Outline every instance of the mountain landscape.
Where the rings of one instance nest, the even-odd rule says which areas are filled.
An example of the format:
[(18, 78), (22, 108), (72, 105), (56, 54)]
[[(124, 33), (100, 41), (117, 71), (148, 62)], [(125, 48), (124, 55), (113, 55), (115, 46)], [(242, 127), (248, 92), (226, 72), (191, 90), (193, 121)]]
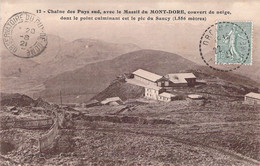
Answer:
[[(9, 165), (29, 164), (38, 165), (191, 165), (260, 165), (259, 144), (259, 107), (244, 103), (244, 95), (250, 92), (258, 92), (259, 82), (233, 72), (219, 72), (184, 58), (177, 54), (157, 50), (143, 49), (131, 44), (118, 45), (95, 40), (81, 39), (70, 42), (60, 39), (56, 39), (62, 43), (59, 50), (49, 50), (45, 52), (46, 59), (40, 56), (29, 60), (16, 59), (6, 53), (3, 59), (7, 66), (2, 72), (4, 87), (18, 92), (14, 93), (1, 93), (0, 139), (1, 147), (0, 162)], [(168, 91), (176, 96), (173, 101), (167, 102), (144, 98), (144, 88), (127, 82), (131, 73), (139, 68), (161, 75), (180, 72), (192, 72), (198, 79), (194, 86), (175, 87)], [(101, 103), (101, 101), (111, 97), (120, 98), (118, 102)], [(202, 95), (201, 99), (195, 100), (188, 97), (192, 94)], [(62, 104), (58, 105), (60, 101), (60, 91), (62, 96)], [(25, 93), (21, 93), (22, 89)]]
[[(197, 64), (205, 66), (205, 64), (201, 58), (199, 54), (199, 40), (204, 32), (210, 24), (202, 25), (194, 26), (196, 25), (190, 23), (186, 23), (185, 26), (182, 24), (174, 24), (175, 27), (169, 28), (167, 24), (160, 24), (160, 30), (155, 33), (149, 31), (154, 28), (154, 24), (148, 24), (144, 27), (145, 29), (142, 34), (139, 29), (133, 35), (126, 37), (122, 37), (119, 35), (111, 40), (120, 43), (129, 42), (134, 43), (143, 48), (151, 48), (157, 50), (161, 50), (177, 54)], [(260, 52), (260, 48), (258, 48), (259, 43), (260, 39), (260, 26), (256, 24), (253, 25), (252, 46), (253, 50), (252, 55), (253, 55), (252, 64), (254, 65), (243, 65), (239, 70), (235, 70), (234, 73), (246, 76), (255, 81), (260, 82), (260, 57), (259, 59)]]
[[(41, 97), (49, 101), (57, 102), (60, 90), (61, 91), (65, 102), (85, 102), (102, 91), (109, 86), (111, 82), (119, 76), (125, 73), (130, 73), (137, 69), (142, 68), (158, 74), (163, 75), (170, 73), (190, 71), (195, 72), (199, 72), (250, 86), (259, 87), (259, 82), (257, 74), (258, 70), (257, 65), (260, 61), (257, 59), (253, 60), (254, 66), (243, 66), (237, 71), (227, 73), (217, 72), (212, 70), (199, 61), (194, 62), (194, 57), (187, 55), (187, 59), (180, 55), (163, 51), (156, 50), (142, 49), (134, 44), (122, 44), (110, 43), (99, 40), (91, 39), (78, 39), (71, 42), (54, 35), (48, 35), (48, 46), (42, 54), (34, 58), (28, 59), (17, 58), (6, 51), (2, 50), (2, 68), (1, 72), (2, 76), (1, 81), (2, 86), (0, 91), (8, 93), (23, 93), (35, 98)], [(257, 72), (250, 72), (253, 70)]]
[(190, 71), (205, 74), (209, 77), (212, 76), (218, 77), (227, 80), (232, 81), (250, 86), (258, 86), (257, 82), (251, 80), (246, 77), (231, 73), (225, 73), (214, 71), (207, 67), (198, 65), (180, 56), (175, 54), (162, 51), (154, 50), (140, 50), (124, 54), (113, 59), (96, 63), (89, 64), (81, 68), (77, 69), (73, 71), (65, 72), (45, 81), (43, 85), (47, 88), (39, 93), (34, 93), (35, 97), (43, 97), (50, 101), (57, 101), (59, 94), (60, 89), (65, 101), (69, 102), (84, 102), (88, 100), (109, 86), (111, 82), (117, 78), (117, 76), (121, 75), (125, 73), (130, 73), (140, 68), (162, 75), (165, 75), (169, 73), (180, 72), (186, 72)]
[(67, 41), (57, 36), (53, 35), (48, 35), (48, 46), (44, 52), (40, 55), (34, 58), (28, 59), (18, 58), (10, 54), (8, 51), (2, 50), (1, 54), (2, 59), (1, 66), (2, 70), (1, 71), (2, 76), (1, 81), (2, 84), (1, 91), (5, 92), (14, 93), (18, 92), (30, 95), (41, 90), (45, 89), (43, 82), (50, 78), (67, 71), (72, 71), (88, 64), (111, 59), (118, 56), (128, 52), (129, 52), (141, 49), (139, 47), (133, 44), (121, 44), (109, 43), (97, 40), (89, 39), (80, 39), (70, 42)]
[[(1, 130), (0, 134), (1, 142), (1, 162), (16, 165), (21, 163), (39, 165), (87, 165), (132, 165), (167, 165), (250, 165), (255, 166), (260, 164), (259, 145), (259, 107), (244, 103), (244, 94), (256, 90), (251, 86), (254, 82), (235, 74), (218, 75), (214, 73), (206, 73), (207, 69), (203, 70), (200, 66), (194, 66), (200, 68), (187, 70), (196, 74), (198, 83), (202, 80), (207, 81), (192, 87), (175, 87), (172, 92), (182, 97), (169, 102), (163, 102), (143, 97), (144, 88), (127, 83), (123, 76), (119, 75), (109, 83), (108, 87), (96, 95), (92, 99), (101, 101), (109, 97), (119, 97), (124, 101), (117, 105), (103, 104), (93, 105), (88, 107), (61, 105), (49, 103), (40, 98), (35, 100), (25, 95), (17, 94), (1, 94)], [(172, 54), (165, 52), (150, 50), (136, 51), (149, 59), (153, 66), (155, 59), (148, 57), (153, 53), (167, 56)], [(191, 101), (186, 97), (190, 94), (197, 94), (204, 95), (203, 99)], [(42, 150), (40, 141), (46, 135), (50, 144), (46, 144), (46, 149)], [(117, 71), (108, 69), (115, 59), (94, 64), (102, 64), (106, 62), (108, 71)], [(158, 71), (162, 74), (170, 69), (157, 70), (151, 67), (150, 70)], [(124, 56), (115, 58), (118, 62), (123, 62)], [(92, 73), (101, 81), (106, 81), (106, 79), (100, 79), (98, 73)], [(165, 61), (161, 64), (170, 65), (175, 63)], [(178, 62), (186, 60), (176, 55)], [(70, 75), (59, 76), (61, 81)], [(71, 94), (70, 101), (74, 101), (75, 96)], [(81, 73), (66, 72), (74, 75)], [(132, 62), (137, 58), (132, 55)], [(115, 74), (107, 72), (111, 77)], [(99, 82), (95, 78), (94, 85)], [(55, 132), (53, 126), (58, 125)], [(124, 63), (131, 66), (130, 62)], [(118, 67), (120, 63), (113, 65)], [(92, 66), (95, 70), (99, 68)], [(73, 91), (78, 89), (67, 89)], [(129, 70), (134, 69), (128, 66)], [(140, 65), (146, 62), (142, 61)]]
[[(165, 74), (171, 72), (177, 72), (182, 70), (191, 69), (198, 67), (196, 64), (178, 55), (166, 52), (161, 51), (149, 50), (139, 50), (141, 51), (130, 52), (115, 58), (111, 60), (95, 63), (90, 64), (76, 70), (60, 74), (52, 78), (47, 80), (44, 84), (46, 88), (44, 91), (40, 92), (39, 96), (49, 97), (56, 96), (56, 99), (59, 94), (59, 90), (61, 90), (66, 101), (66, 95), (70, 101), (81, 101), (82, 102), (87, 100), (94, 95), (100, 92), (104, 89), (119, 75), (126, 73), (131, 73), (139, 68), (143, 68), (158, 74)], [(83, 95), (81, 99), (76, 96)]]

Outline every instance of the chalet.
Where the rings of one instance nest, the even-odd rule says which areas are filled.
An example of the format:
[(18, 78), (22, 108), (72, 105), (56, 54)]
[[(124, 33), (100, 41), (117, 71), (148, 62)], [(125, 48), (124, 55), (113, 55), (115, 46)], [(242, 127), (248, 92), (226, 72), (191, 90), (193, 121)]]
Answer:
[(133, 75), (134, 79), (138, 80), (145, 84), (150, 85), (158, 86), (157, 85), (157, 81), (163, 77), (154, 73), (149, 72), (142, 69), (139, 69), (135, 71), (134, 70)]
[(247, 94), (246, 94), (244, 99), (245, 103), (250, 104), (254, 105), (252, 104), (258, 104), (259, 106), (260, 102), (260, 94), (258, 93), (251, 92)]
[(158, 80), (157, 81), (157, 86), (162, 87), (169, 87), (170, 85), (170, 80), (164, 76)]
[(104, 99), (106, 100), (101, 101), (101, 104), (106, 105), (119, 105), (123, 103), (121, 99), (118, 97), (113, 97), (109, 98)]
[[(170, 93), (166, 92), (166, 90), (172, 90), (174, 86), (175, 87), (182, 86), (191, 86), (195, 85), (196, 81), (196, 76), (192, 73), (180, 73), (168, 74), (164, 76), (161, 76), (142, 69), (137, 69), (139, 70), (134, 71), (131, 76), (130, 78), (134, 78), (132, 79), (127, 79), (128, 83), (143, 87), (145, 88), (145, 92), (144, 96), (147, 98), (156, 100), (168, 102), (173, 100), (176, 96)], [(193, 99), (191, 95), (190, 99), (195, 100), (195, 99), (194, 97)]]
[(169, 86), (173, 87), (178, 86), (191, 86), (195, 85), (196, 81), (196, 76), (192, 73), (175, 73), (173, 74), (168, 74), (164, 77), (167, 79), (169, 79), (170, 83), (169, 81)]
[(145, 88), (145, 97), (148, 98), (156, 100), (158, 100), (158, 98), (159, 94), (165, 91), (163, 88), (157, 86), (151, 85), (147, 85)]
[(168, 102), (173, 101), (174, 97), (176, 97), (176, 96), (170, 93), (164, 92), (160, 94), (159, 93), (158, 100), (161, 101)]

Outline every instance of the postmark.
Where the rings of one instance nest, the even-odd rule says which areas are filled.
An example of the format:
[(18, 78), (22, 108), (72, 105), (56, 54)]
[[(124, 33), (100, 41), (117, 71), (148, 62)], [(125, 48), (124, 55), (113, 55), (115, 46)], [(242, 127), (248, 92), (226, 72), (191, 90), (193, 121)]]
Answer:
[(31, 58), (39, 55), (44, 51), (47, 46), (48, 43), (47, 38), (44, 27), (40, 19), (40, 18), (33, 14), (28, 12), (20, 12), (13, 15), (13, 16), (8, 19), (3, 28), (3, 42), (6, 48), (14, 55), (18, 57), (25, 58)]
[(205, 64), (211, 68), (218, 71), (226, 72), (235, 70), (239, 68), (243, 65), (251, 65), (252, 63), (252, 22), (231, 22), (223, 21), (221, 22), (217, 22), (213, 24), (206, 29), (201, 37), (200, 41), (199, 46), (200, 55)]

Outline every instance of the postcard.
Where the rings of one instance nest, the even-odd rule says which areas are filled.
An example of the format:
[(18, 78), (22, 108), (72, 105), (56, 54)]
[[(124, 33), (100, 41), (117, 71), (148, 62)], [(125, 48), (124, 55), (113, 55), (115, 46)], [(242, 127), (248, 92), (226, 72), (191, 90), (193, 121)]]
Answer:
[(1, 89), (0, 106), (0, 157), (1, 165), (171, 165), (191, 166), (232, 165), (260, 165), (260, 47), (260, 19), (260, 1), (255, 0), (251, 1), (236, 0), (224, 1), (190, 0), (186, 1), (176, 0), (131, 0), (97, 0), (53, 1), (35, 0), (1, 0), (0, 28), (1, 38), (0, 47)]

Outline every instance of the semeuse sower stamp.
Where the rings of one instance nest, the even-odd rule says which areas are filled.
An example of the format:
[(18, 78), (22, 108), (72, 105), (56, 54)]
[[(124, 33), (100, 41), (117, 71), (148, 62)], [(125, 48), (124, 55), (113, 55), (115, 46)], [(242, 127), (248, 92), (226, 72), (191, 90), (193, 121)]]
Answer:
[(217, 42), (216, 59), (216, 63), (219, 64), (245, 64), (249, 65), (252, 64), (251, 46), (252, 45), (248, 43), (252, 43), (251, 39), (252, 29), (252, 23), (250, 22), (224, 22), (221, 24), (217, 24)]
[(235, 70), (239, 68), (243, 65), (252, 65), (252, 22), (237, 22), (219, 21), (214, 24), (210, 25), (203, 33), (200, 39), (199, 46), (199, 52), (202, 59), (207, 66), (214, 70), (223, 72), (227, 72)]

